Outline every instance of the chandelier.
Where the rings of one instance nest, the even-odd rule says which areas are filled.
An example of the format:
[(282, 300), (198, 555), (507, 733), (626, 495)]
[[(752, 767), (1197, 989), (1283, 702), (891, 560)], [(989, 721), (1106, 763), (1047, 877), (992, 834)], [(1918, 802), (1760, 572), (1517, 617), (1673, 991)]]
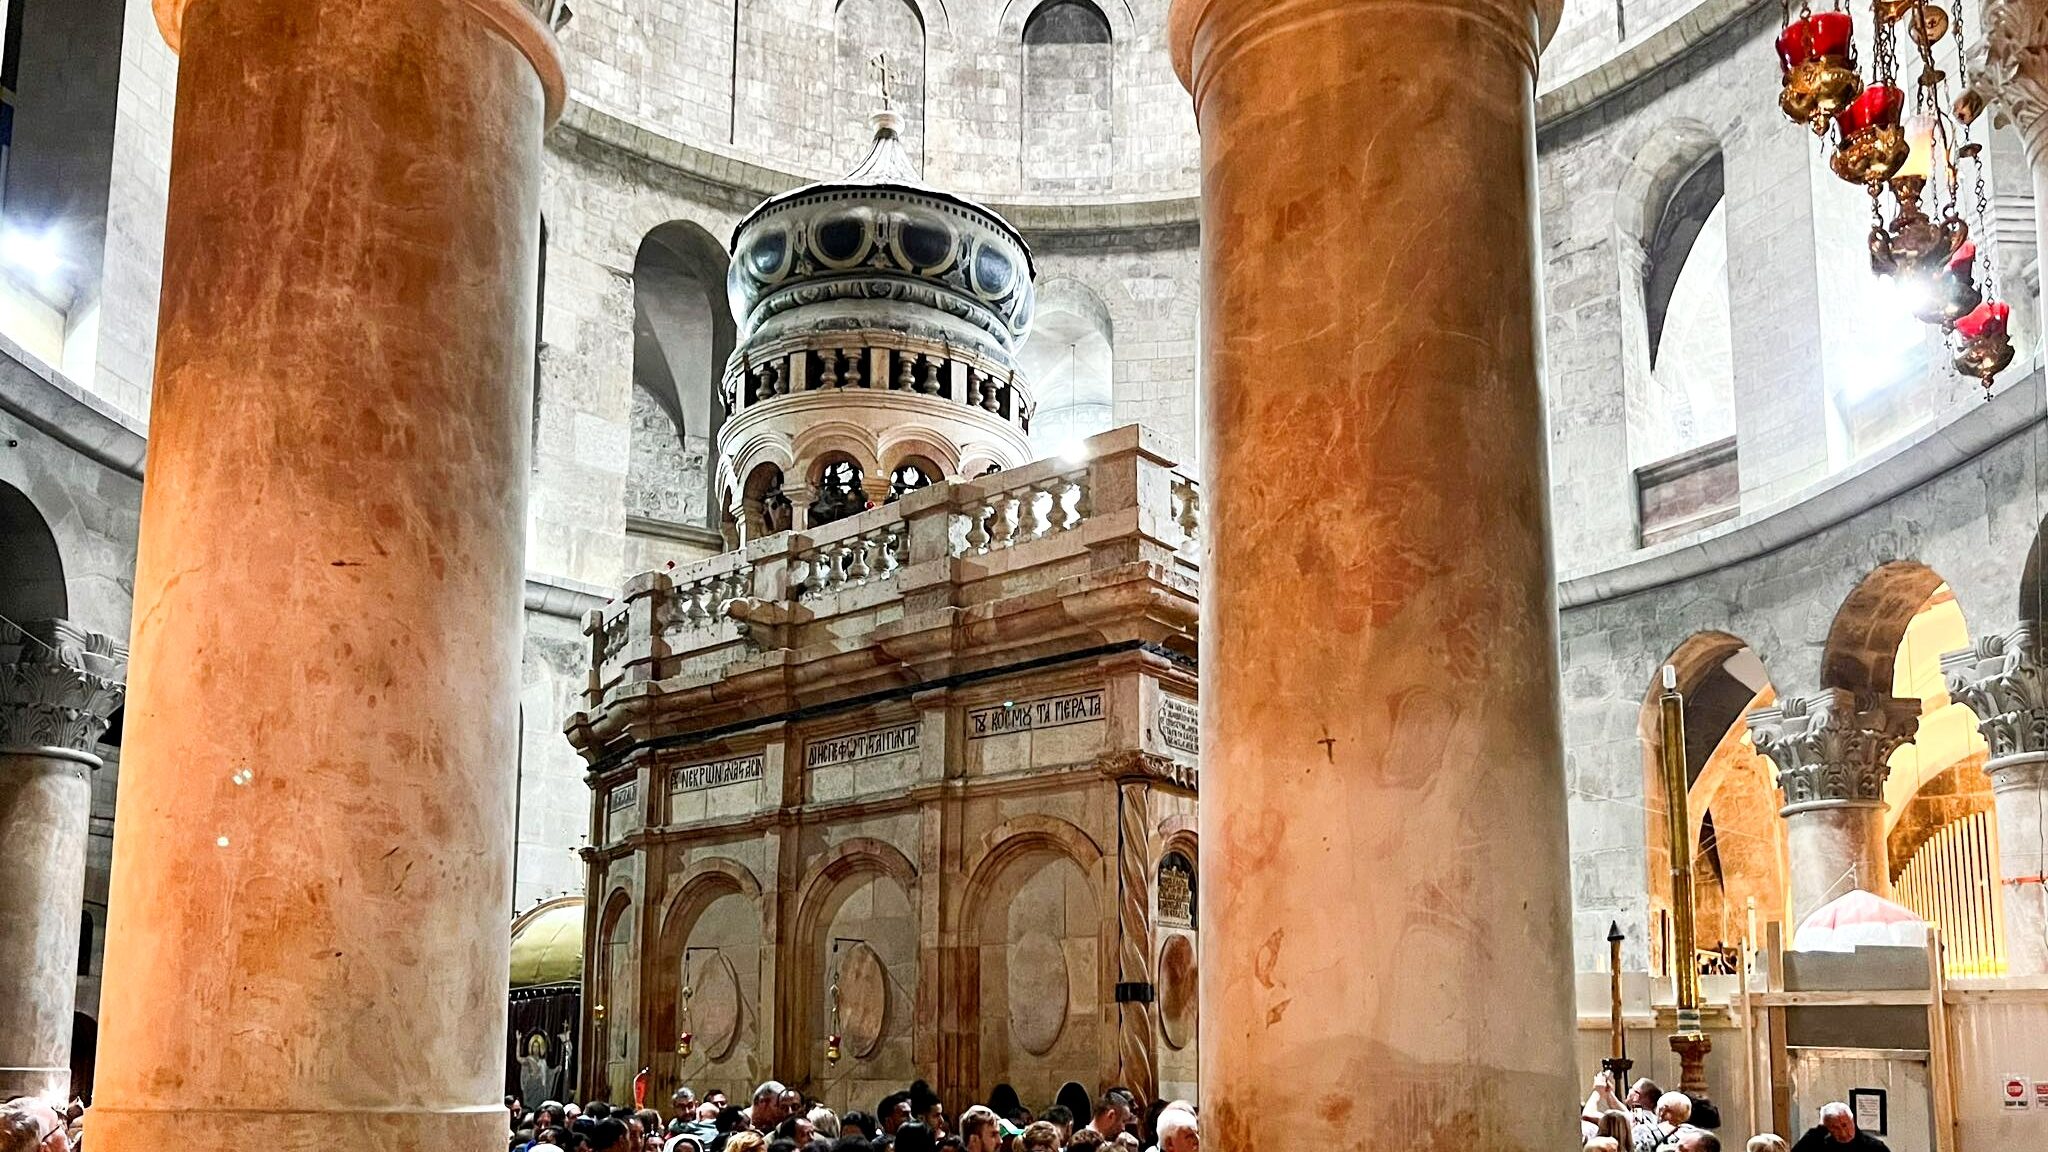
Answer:
[[(1788, 0), (1782, 0), (1781, 32), (1775, 43), (1782, 71), (1781, 111), (1831, 145), (1830, 167), (1840, 179), (1866, 188), (1873, 208), (1868, 251), (1873, 272), (1912, 284), (1922, 301), (1915, 316), (1944, 330), (1957, 371), (1978, 379), (1989, 399), (1993, 380), (2015, 356), (2007, 331), (2010, 305), (1998, 299), (1992, 268), (1977, 269), (1977, 249), (1962, 213), (1962, 165), (1971, 166), (1973, 212), (1980, 224), (1987, 218), (1981, 143), (1968, 141), (1968, 127), (1982, 109), (1982, 99), (1969, 90), (1963, 44), (1962, 0), (1949, 0), (1955, 13), (1929, 0), (1870, 0), (1872, 58), (1867, 81), (1857, 62), (1854, 15), (1840, 7), (1816, 12), (1802, 2), (1795, 13)], [(1937, 61), (1943, 47), (1953, 51), (1954, 78)], [(1907, 49), (1902, 73), (1901, 32)]]

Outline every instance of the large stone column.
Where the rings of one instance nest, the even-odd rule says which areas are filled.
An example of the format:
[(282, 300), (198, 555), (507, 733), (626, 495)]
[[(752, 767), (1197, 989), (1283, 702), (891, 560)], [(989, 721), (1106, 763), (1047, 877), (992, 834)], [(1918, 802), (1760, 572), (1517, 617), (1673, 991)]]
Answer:
[(2048, 624), (2027, 620), (2006, 635), (1983, 637), (1975, 648), (1944, 655), (1942, 664), (1950, 696), (1974, 710), (1990, 752), (1986, 767), (1993, 786), (2009, 973), (2016, 976), (2048, 976), (2048, 853)]
[(149, 464), (144, 497), (92, 1143), (101, 1152), (180, 1147), (503, 1149), (501, 1094), (541, 131), (563, 95), (559, 62), (545, 28), (514, 0), (157, 0), (158, 21), (180, 57)]
[(1825, 688), (1820, 694), (1787, 698), (1777, 706), (1752, 712), (1748, 721), (1754, 746), (1776, 764), (1776, 779), (1786, 802), (1780, 813), (1786, 821), (1790, 903), (1794, 928), (1813, 910), (1855, 888), (1886, 896), (1890, 890), (1888, 857), (1885, 841), (1883, 792), (1891, 753), (1916, 733), (1922, 702)]
[(91, 800), (91, 772), (103, 764), (91, 751), (123, 698), (121, 652), (111, 640), (60, 621), (39, 621), (20, 629), (0, 621), (0, 975), (0, 1099), (29, 1094), (59, 1104), (69, 1099), (71, 1045)]
[(1177, 70), (1193, 95), (1202, 144), (1203, 431), (1208, 519), (1201, 634), (1203, 780), (1201, 878), (1205, 914), (1199, 1038), (1205, 1141), (1234, 1152), (1330, 1147), (1553, 1149), (1575, 1141), (1570, 918), (1536, 261), (1533, 116), (1536, 51), (1556, 7), (1523, 0), (1174, 0), (1171, 33)]

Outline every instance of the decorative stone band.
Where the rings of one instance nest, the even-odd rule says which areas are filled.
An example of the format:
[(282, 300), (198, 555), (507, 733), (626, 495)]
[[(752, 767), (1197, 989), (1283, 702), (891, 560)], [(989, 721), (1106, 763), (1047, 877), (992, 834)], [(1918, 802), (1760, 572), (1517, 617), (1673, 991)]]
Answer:
[(1973, 648), (1943, 654), (1940, 662), (1951, 698), (1975, 712), (1993, 764), (2002, 758), (2048, 753), (2048, 626), (2039, 621), (2025, 621), (2006, 634), (1981, 637)]
[(0, 621), (0, 752), (50, 752), (89, 753), (124, 700), (126, 651), (111, 639), (60, 620), (44, 620), (16, 626)]
[(2016, 125), (2031, 155), (2042, 155), (2044, 136), (2048, 129), (2048, 75), (2048, 7), (2035, 0), (1987, 0), (1980, 10), (1984, 39), (1972, 54), (1972, 80), (1963, 99), (1977, 104), (1997, 104), (2001, 124), (2008, 121)]
[(1921, 701), (1828, 689), (1814, 695), (1788, 698), (1778, 706), (1753, 712), (1749, 720), (1754, 746), (1776, 764), (1776, 779), (1785, 797), (1784, 816), (1813, 808), (1881, 805), (1889, 755), (1900, 745), (1911, 740), (1918, 728)]

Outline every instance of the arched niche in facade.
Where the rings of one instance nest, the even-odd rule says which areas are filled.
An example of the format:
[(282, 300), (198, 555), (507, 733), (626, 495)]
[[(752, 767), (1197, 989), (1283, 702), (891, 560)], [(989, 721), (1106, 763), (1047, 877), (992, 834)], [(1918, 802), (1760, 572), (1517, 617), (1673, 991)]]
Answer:
[(725, 284), (727, 261), (723, 248), (700, 225), (679, 220), (661, 224), (644, 237), (634, 261), (634, 397), (629, 446), (627, 505), (629, 513), (677, 524), (714, 526), (715, 440), (724, 415), (720, 392), (722, 375), (735, 342), (735, 327), (726, 302)]
[(923, 12), (907, 0), (838, 0), (833, 16), (832, 132), (831, 147), (837, 156), (840, 172), (854, 166), (867, 154), (873, 135), (867, 124), (869, 116), (883, 107), (882, 71), (875, 61), (882, 56), (886, 65), (889, 106), (902, 117), (902, 138), (907, 153), (923, 167), (927, 46)]
[(0, 617), (19, 622), (67, 617), (68, 596), (62, 559), (52, 529), (27, 495), (5, 482), (0, 482)]
[(595, 1026), (598, 1087), (602, 1098), (610, 1098), (634, 1073), (630, 1065), (639, 1030), (637, 984), (637, 935), (632, 899), (624, 889), (613, 890), (599, 917), (596, 956), (595, 1004), (591, 1010)]
[[(758, 1041), (761, 963), (767, 943), (761, 885), (750, 869), (736, 861), (715, 857), (692, 862), (663, 910), (659, 939), (647, 984), (651, 998), (649, 1049), (670, 1054), (664, 1064), (673, 1068), (674, 1086), (708, 1078), (749, 1078)], [(689, 1055), (677, 1051), (683, 1034), (691, 1036)]]
[[(1787, 863), (1785, 841), (1772, 765), (1752, 745), (1746, 718), (1752, 710), (1772, 704), (1777, 697), (1762, 660), (1743, 640), (1726, 632), (1704, 631), (1687, 638), (1663, 662), (1676, 672), (1677, 688), (1683, 697), (1688, 831), (1697, 944), (1703, 949), (1734, 948), (1748, 934), (1748, 902), (1756, 901), (1759, 925), (1786, 919)], [(1672, 907), (1668, 787), (1664, 776), (1661, 720), (1662, 664), (1647, 687), (1638, 725), (1644, 751), (1645, 831), (1650, 892), (1649, 952), (1654, 970), (1671, 971)]]
[[(802, 1044), (789, 1072), (794, 1077), (825, 1085), (826, 1104), (839, 1110), (870, 1105), (864, 1096), (851, 1094), (857, 1083), (905, 1083), (917, 1076), (911, 1039), (918, 995), (919, 927), (915, 867), (901, 849), (873, 837), (853, 837), (833, 845), (812, 863), (798, 886), (795, 933), (802, 961), (788, 1018), (796, 1022)], [(835, 1034), (842, 1039), (838, 1062), (828, 1059), (827, 1039)]]
[(982, 1008), (976, 1058), (982, 1082), (1008, 1081), (1024, 1099), (1050, 1099), (1064, 1081), (1098, 1082), (1113, 1031), (1099, 1026), (1110, 1001), (1113, 981), (1106, 975), (1114, 942), (1114, 907), (1103, 887), (1101, 850), (1078, 827), (1058, 818), (1025, 815), (991, 832), (970, 875), (961, 906), (962, 977)]
[(1019, 368), (1031, 388), (1037, 408), (1031, 422), (1030, 436), (1034, 453), (1042, 458), (1072, 451), (1083, 439), (1112, 427), (1114, 412), (1113, 363), (1113, 331), (1109, 310), (1092, 290), (1077, 280), (1057, 278), (1039, 285), (1038, 308), (1031, 332), (1018, 355)]
[(1048, 0), (1033, 10), (1022, 27), (1021, 174), (1026, 192), (1100, 193), (1109, 191), (1114, 184), (1115, 50), (1110, 23), (1102, 10), (1089, 0)]

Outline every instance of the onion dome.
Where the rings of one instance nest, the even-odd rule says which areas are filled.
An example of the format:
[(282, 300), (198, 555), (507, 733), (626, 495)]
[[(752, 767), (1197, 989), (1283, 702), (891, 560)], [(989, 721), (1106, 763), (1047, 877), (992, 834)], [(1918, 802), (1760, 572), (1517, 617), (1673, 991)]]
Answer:
[[(790, 527), (812, 527), (893, 499), (908, 487), (1028, 461), (1033, 398), (1016, 365), (1016, 352), (1030, 329), (1035, 298), (1033, 257), (1022, 235), (997, 213), (969, 199), (926, 186), (902, 139), (899, 114), (886, 110), (871, 116), (872, 148), (851, 173), (769, 198), (735, 228), (727, 286), (738, 339), (722, 385), (729, 417), (719, 435), (721, 496), (741, 536)], [(916, 444), (915, 460), (893, 459), (890, 445)]]

